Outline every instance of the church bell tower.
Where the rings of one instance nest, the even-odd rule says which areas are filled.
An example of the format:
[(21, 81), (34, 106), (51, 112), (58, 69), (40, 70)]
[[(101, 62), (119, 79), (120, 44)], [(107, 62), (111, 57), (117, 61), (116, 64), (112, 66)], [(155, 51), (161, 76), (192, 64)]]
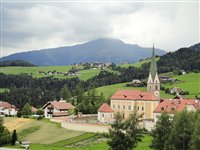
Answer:
[(160, 98), (160, 83), (157, 71), (157, 68), (155, 56), (154, 45), (153, 46), (152, 55), (150, 67), (149, 71), (149, 75), (147, 83), (147, 90), (150, 92), (154, 93), (154, 95)]

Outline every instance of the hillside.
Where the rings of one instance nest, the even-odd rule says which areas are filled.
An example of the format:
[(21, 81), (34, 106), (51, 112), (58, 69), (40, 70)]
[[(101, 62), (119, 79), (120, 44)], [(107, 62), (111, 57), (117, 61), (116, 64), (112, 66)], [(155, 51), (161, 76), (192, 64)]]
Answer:
[[(179, 82), (171, 84), (160, 84), (163, 86), (167, 88), (178, 87), (182, 89), (184, 91), (189, 91), (189, 95), (187, 95), (184, 97), (191, 98), (195, 98), (196, 94), (199, 98), (200, 96), (200, 73), (189, 73), (191, 74), (187, 74), (174, 77), (176, 79), (180, 80)], [(135, 90), (136, 89), (146, 91), (146, 87), (126, 87), (126, 84), (128, 83), (119, 83), (121, 84), (117, 84), (106, 86), (100, 87), (96, 89), (98, 93), (103, 93), (106, 99), (109, 99), (117, 90), (122, 89), (131, 89)], [(175, 96), (173, 95), (167, 94), (163, 91), (161, 91), (161, 97), (164, 98), (172, 98)]]
[(157, 63), (159, 73), (166, 72), (168, 72), (181, 69), (189, 72), (192, 71), (196, 71), (200, 70), (200, 43), (197, 44), (187, 48), (181, 48), (176, 51), (172, 52), (170, 52), (160, 57), (159, 61)]
[[(38, 50), (13, 54), (2, 58), (1, 57), (0, 61), (9, 60), (24, 60), (40, 66), (48, 65), (49, 66), (56, 66), (69, 65), (74, 63), (95, 62), (95, 61), (104, 63), (109, 62), (117, 63), (128, 62), (136, 62), (140, 60), (151, 56), (152, 50), (152, 48), (146, 48), (131, 44), (127, 44), (120, 40), (116, 39), (112, 39), (102, 38), (85, 43), (73, 46), (68, 46), (48, 49)], [(158, 49), (155, 50), (155, 51), (157, 55), (162, 55), (166, 53), (165, 51)]]
[(21, 60), (9, 60), (7, 61), (0, 61), (0, 67), (13, 66), (17, 66), (30, 67), (37, 66), (29, 62)]

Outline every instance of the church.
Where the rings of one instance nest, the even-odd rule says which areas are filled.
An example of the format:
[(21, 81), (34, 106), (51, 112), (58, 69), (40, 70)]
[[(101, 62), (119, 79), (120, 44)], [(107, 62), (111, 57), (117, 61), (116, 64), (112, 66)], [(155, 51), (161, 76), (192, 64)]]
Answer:
[[(119, 90), (113, 95), (112, 96), (110, 102), (110, 106), (108, 105), (102, 104), (104, 105), (104, 109), (102, 109), (102, 106), (98, 111), (98, 120), (101, 122), (111, 122), (113, 121), (113, 117), (114, 115), (112, 113), (120, 112), (123, 118), (127, 118), (128, 117), (130, 113), (132, 113), (135, 108), (139, 114), (143, 114), (142, 123), (145, 128), (149, 128), (148, 130), (153, 127), (153, 125), (154, 117), (153, 112), (159, 104), (160, 98), (160, 82), (158, 77), (156, 61), (155, 56), (155, 51), (153, 46), (153, 48), (151, 62), (147, 84), (147, 91), (133, 90)], [(108, 118), (106, 116), (113, 116)], [(107, 113), (106, 110), (110, 110)]]
[(163, 112), (167, 112), (172, 118), (176, 112), (186, 109), (189, 111), (195, 111), (200, 108), (200, 100), (194, 99), (184, 99), (180, 97), (179, 99), (175, 98), (174, 99), (170, 99), (160, 98), (160, 83), (158, 75), (157, 67), (156, 63), (154, 46), (153, 46), (151, 62), (150, 66), (148, 79), (147, 82), (147, 91), (133, 90), (119, 90), (113, 95), (112, 96), (110, 102), (110, 106), (106, 103), (103, 104), (98, 110), (98, 121), (104, 123), (112, 123), (114, 119), (114, 114), (118, 112), (121, 114), (124, 119), (125, 119), (136, 109), (139, 114), (143, 114), (143, 117), (141, 119), (140, 125), (145, 128), (149, 131), (151, 131), (159, 117)]

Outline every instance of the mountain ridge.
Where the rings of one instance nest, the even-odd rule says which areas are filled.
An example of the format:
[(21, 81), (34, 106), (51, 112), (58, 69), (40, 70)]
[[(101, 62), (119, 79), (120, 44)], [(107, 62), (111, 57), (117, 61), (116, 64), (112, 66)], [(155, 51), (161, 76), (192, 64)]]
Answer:
[[(23, 60), (41, 66), (47, 65), (56, 66), (67, 65), (75, 63), (93, 62), (96, 61), (104, 63), (108, 62), (112, 62), (118, 64), (118, 63), (127, 62), (136, 62), (140, 60), (151, 56), (152, 50), (152, 48), (143, 47), (139, 46), (136, 44), (128, 44), (118, 39), (104, 38), (94, 40), (84, 43), (71, 46), (65, 46), (54, 48), (50, 48), (38, 50), (34, 50), (26, 52), (22, 52), (9, 55), (1, 58), (0, 61), (11, 60)], [(163, 55), (167, 53), (163, 50), (159, 49), (155, 49), (156, 55)]]

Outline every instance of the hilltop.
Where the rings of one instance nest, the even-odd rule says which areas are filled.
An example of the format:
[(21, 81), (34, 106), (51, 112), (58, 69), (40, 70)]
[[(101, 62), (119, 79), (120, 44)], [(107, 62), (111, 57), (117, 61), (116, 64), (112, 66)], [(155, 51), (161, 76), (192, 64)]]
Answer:
[[(49, 66), (56, 66), (69, 65), (75, 63), (95, 62), (95, 61), (103, 63), (110, 62), (112, 62), (118, 64), (124, 62), (136, 62), (140, 60), (151, 56), (151, 52), (152, 48), (146, 48), (139, 46), (135, 44), (128, 44), (123, 42), (123, 41), (116, 39), (104, 38), (103, 38), (91, 41), (82, 44), (71, 46), (67, 46), (40, 50), (36, 50), (25, 52), (18, 53), (7, 56), (0, 59), (0, 61), (7, 60), (24, 60), (40, 66), (48, 65)], [(165, 51), (160, 49), (156, 49), (155, 51), (157, 55), (162, 55), (166, 53)]]

